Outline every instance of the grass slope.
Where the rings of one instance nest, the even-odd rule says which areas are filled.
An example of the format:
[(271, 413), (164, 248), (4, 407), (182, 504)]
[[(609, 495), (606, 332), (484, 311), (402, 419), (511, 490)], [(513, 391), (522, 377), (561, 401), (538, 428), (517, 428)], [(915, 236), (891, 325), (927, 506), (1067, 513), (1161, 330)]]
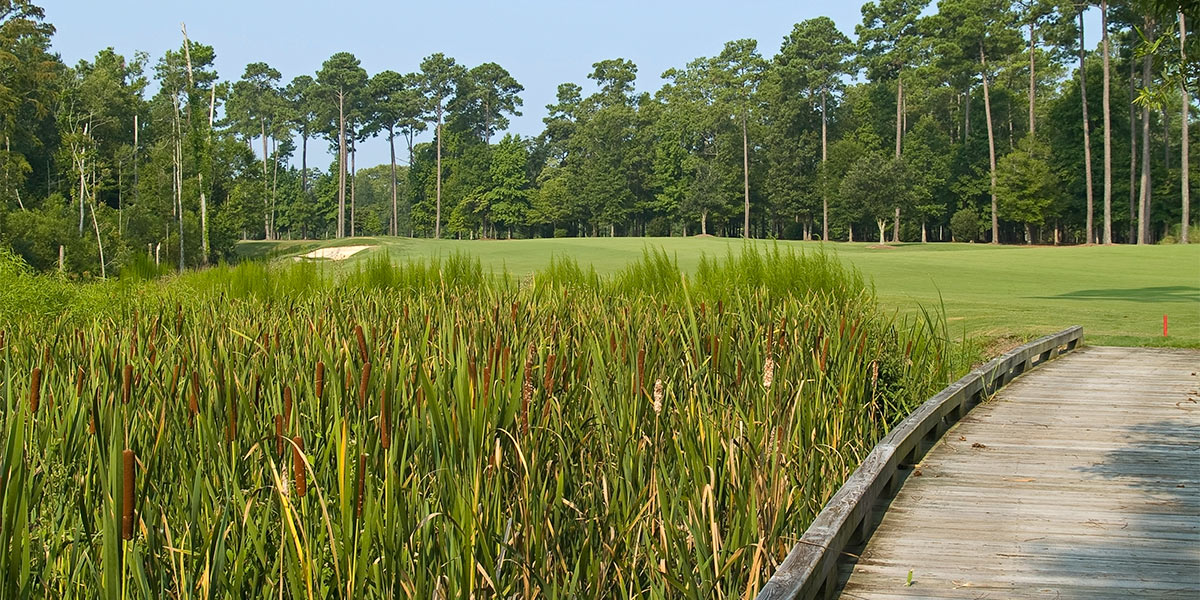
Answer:
[[(1076, 324), (1084, 325), (1089, 344), (1200, 346), (1200, 246), (1023, 247), (968, 244), (907, 244), (883, 246), (861, 243), (777, 242), (813, 251), (826, 247), (873, 279), (882, 304), (906, 313), (943, 304), (954, 333), (987, 338), (1033, 337)], [(239, 253), (248, 257), (292, 256), (319, 247), (362, 243), (378, 246), (343, 263), (350, 267), (383, 251), (395, 260), (418, 259), (460, 252), (479, 257), (486, 268), (523, 275), (546, 265), (553, 256), (568, 256), (603, 273), (617, 271), (650, 247), (661, 247), (676, 257), (682, 269), (693, 270), (702, 254), (719, 255), (741, 248), (741, 239), (696, 238), (588, 238), (470, 241), (393, 238), (355, 238), (327, 242), (246, 242), (239, 246)], [(1162, 337), (1162, 315), (1169, 315), (1170, 337)]]

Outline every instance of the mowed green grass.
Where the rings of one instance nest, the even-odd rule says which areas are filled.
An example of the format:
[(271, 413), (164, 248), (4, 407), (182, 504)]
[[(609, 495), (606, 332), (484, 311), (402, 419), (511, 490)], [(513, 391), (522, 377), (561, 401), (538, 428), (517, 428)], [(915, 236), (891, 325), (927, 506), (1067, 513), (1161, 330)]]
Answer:
[[(981, 338), (1031, 338), (1077, 324), (1083, 325), (1088, 344), (1200, 347), (1200, 246), (1145, 246), (1031, 247), (970, 244), (905, 244), (881, 246), (867, 243), (763, 242), (810, 252), (829, 251), (856, 267), (874, 282), (882, 305), (908, 314), (943, 306), (953, 335)], [(244, 242), (238, 252), (248, 257), (287, 257), (319, 247), (363, 244), (374, 246), (338, 266), (351, 268), (364, 259), (384, 253), (397, 261), (444, 256), (458, 252), (478, 257), (486, 269), (523, 276), (545, 266), (554, 257), (569, 257), (604, 274), (618, 270), (650, 248), (660, 248), (674, 256), (685, 271), (694, 269), (702, 255), (720, 256), (743, 247), (740, 239), (697, 237), (689, 238), (588, 238), (468, 241), (397, 238), (356, 238), (325, 242)], [(1169, 337), (1162, 336), (1163, 315), (1169, 318)]]

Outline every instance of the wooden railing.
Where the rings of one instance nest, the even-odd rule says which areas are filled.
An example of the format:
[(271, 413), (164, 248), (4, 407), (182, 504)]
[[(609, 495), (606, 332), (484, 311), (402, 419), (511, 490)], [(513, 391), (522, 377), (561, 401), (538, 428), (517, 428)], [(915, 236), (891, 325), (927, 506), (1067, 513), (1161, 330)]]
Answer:
[(1082, 327), (1076, 326), (1042, 338), (1008, 352), (966, 375), (925, 402), (883, 438), (822, 510), (758, 595), (758, 600), (808, 600), (833, 597), (839, 585), (838, 565), (847, 549), (865, 545), (877, 524), (876, 511), (890, 502), (911, 470), (948, 429), (972, 408), (1019, 375), (1080, 345), (1083, 337)]

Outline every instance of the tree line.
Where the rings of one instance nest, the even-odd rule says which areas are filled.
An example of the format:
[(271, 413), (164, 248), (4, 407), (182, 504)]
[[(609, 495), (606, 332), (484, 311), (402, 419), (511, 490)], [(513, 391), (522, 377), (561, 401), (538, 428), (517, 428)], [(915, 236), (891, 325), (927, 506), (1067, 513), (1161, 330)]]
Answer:
[[(865, 241), (966, 241), (1020, 243), (1144, 243), (1188, 240), (1192, 178), (1188, 158), (1200, 49), (1188, 30), (1196, 9), (1165, 1), (941, 0), (932, 13), (926, 0), (881, 0), (865, 3), (854, 42), (824, 16), (797, 23), (772, 56), (751, 39), (729, 41), (716, 53), (666, 71), (656, 93), (637, 92), (638, 66), (623, 58), (597, 61), (585, 84), (562, 83), (537, 137), (506, 134), (510, 117), (521, 115), (523, 86), (496, 62), (468, 67), (441, 53), (428, 55), (415, 73), (367, 73), (353, 53), (337, 52), (312, 73), (285, 80), (266, 62), (250, 63), (236, 80), (222, 79), (214, 69), (215, 49), (180, 32), (181, 45), (153, 61), (145, 52), (125, 57), (108, 48), (70, 67), (50, 48), (55, 29), (30, 0), (0, 0), (0, 240), (37, 268), (99, 274), (142, 259), (184, 268), (227, 258), (237, 240), (392, 235), (470, 238), (575, 236), (712, 235)], [(356, 148), (376, 136), (389, 141), (390, 163), (359, 169)], [(1101, 40), (1084, 39), (1084, 12), (1095, 9), (1103, 19)], [(310, 144), (323, 143), (310, 166)]]

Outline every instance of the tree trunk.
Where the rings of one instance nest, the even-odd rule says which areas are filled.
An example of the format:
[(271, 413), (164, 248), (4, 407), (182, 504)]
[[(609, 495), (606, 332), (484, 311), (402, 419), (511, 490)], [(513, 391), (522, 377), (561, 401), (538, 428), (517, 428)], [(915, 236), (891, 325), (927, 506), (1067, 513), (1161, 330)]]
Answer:
[(895, 244), (900, 242), (899, 232), (900, 234), (900, 218), (901, 210), (899, 206), (896, 206), (895, 208), (893, 224), (893, 238), (892, 240)]
[(926, 224), (923, 218), (922, 220), (921, 225), (921, 241), (923, 244), (927, 243), (927, 235)]
[(1031, 227), (1029, 223), (1024, 224), (1025, 237), (1025, 241), (1026, 245), (1031, 245), (1032, 241)]
[(898, 158), (901, 156), (902, 137), (902, 129), (903, 111), (902, 107), (903, 99), (903, 89), (902, 78), (898, 77), (897, 82), (896, 111), (896, 125), (895, 148), (895, 157)]
[(1137, 138), (1136, 134), (1137, 112), (1134, 102), (1136, 82), (1136, 62), (1131, 60), (1130, 65), (1129, 107), (1130, 113), (1130, 174), (1129, 197), (1129, 223), (1127, 243), (1134, 244), (1137, 234), (1137, 208), (1138, 204), (1137, 195)]
[(990, 178), (992, 238), (991, 243), (998, 244), (998, 222), (996, 190), (996, 158), (989, 89), (986, 57), (981, 43), (980, 50), (981, 70), (985, 104), (985, 114), (989, 146), (989, 156)]
[(885, 239), (886, 219), (876, 219), (879, 232), (879, 244), (885, 244)]
[[(207, 200), (205, 188), (203, 182), (203, 169), (199, 169), (198, 174), (198, 182), (200, 190), (200, 200), (202, 235), (202, 264), (207, 265), (209, 260), (210, 248), (207, 218)], [(215, 85), (210, 91), (210, 105), (208, 123), (205, 140), (205, 157), (211, 166), (210, 146), (215, 112)]]
[[(269, 177), (268, 170), (268, 140), (265, 128), (265, 120), (260, 119), (260, 125), (262, 145), (262, 160), (263, 182), (265, 187)], [(271, 240), (273, 236), (271, 231), (269, 198), (264, 196), (264, 239)]]
[(1104, 125), (1104, 191), (1103, 204), (1104, 220), (1103, 243), (1107, 245), (1112, 244), (1112, 217), (1111, 212), (1112, 190), (1112, 161), (1111, 142), (1112, 138), (1110, 100), (1110, 50), (1107, 14), (1107, 0), (1101, 0), (1102, 41), (1103, 63), (1103, 90), (1102, 105)]
[(1029, 44), (1029, 62), (1030, 68), (1029, 91), (1029, 125), (1028, 134), (1033, 137), (1035, 133), (1035, 99), (1036, 89), (1035, 66), (1036, 34), (1035, 24), (1032, 20), (1029, 24), (1030, 37)]
[(356, 149), (352, 144), (349, 150), (350, 154), (350, 167), (351, 171), (350, 178), (350, 204), (351, 208), (350, 231), (350, 237), (357, 236), (356, 221)]
[[(1142, 105), (1142, 168), (1140, 201), (1138, 213), (1138, 226), (1137, 245), (1143, 245), (1150, 242), (1150, 208), (1152, 192), (1151, 188), (1150, 155), (1150, 114), (1148, 105)], [(1152, 57), (1148, 55), (1143, 58), (1142, 67), (1142, 86), (1148, 88), (1151, 84), (1151, 71)], [(1154, 18), (1146, 17), (1144, 23), (1148, 42), (1153, 42), (1155, 37), (1154, 25)]]
[(389, 123), (389, 145), (391, 164), (391, 181), (392, 203), (392, 221), (390, 231), (390, 235), (394, 236), (398, 235), (397, 187), (396, 164), (394, 141), (394, 127)]
[(346, 173), (346, 138), (344, 104), (344, 100), (345, 94), (343, 90), (338, 91), (339, 108), (339, 174), (337, 238), (341, 238), (345, 236), (345, 195)]
[(701, 217), (701, 227), (702, 231), (701, 235), (707, 235), (707, 210), (703, 210)]
[(270, 214), (270, 228), (273, 239), (277, 239), (278, 235), (275, 226), (276, 222), (277, 200), (278, 166), (279, 166), (278, 155), (278, 140), (272, 137), (271, 145), (273, 162), (272, 169), (271, 209)]
[[(1182, 203), (1180, 243), (1185, 244), (1189, 243), (1188, 232), (1190, 222), (1189, 145), (1190, 96), (1186, 84), (1186, 80), (1181, 80), (1182, 101), (1181, 142), (1181, 195)], [(1179, 23), (1181, 64), (1187, 64), (1185, 47), (1187, 34), (1184, 14), (1180, 12), (1178, 16)]]
[(435, 239), (440, 238), (441, 193), (442, 189), (442, 170), (441, 165), (442, 161), (441, 154), (442, 137), (441, 133), (443, 110), (440, 99), (437, 106), (436, 147), (436, 202), (435, 225)]
[(306, 155), (308, 134), (307, 131), (307, 127), (303, 127), (301, 131), (302, 143), (302, 155), (301, 184), (301, 188), (302, 196), (307, 197), (307, 174)]
[(1088, 117), (1088, 111), (1086, 83), (1084, 29), (1083, 10), (1078, 14), (1080, 35), (1079, 44), (1079, 59), (1080, 87), (1082, 102), (1083, 130), (1085, 166), (1086, 208), (1086, 235), (1085, 239), (1087, 244), (1092, 244), (1096, 241), (1094, 234), (1094, 214), (1092, 164), (1090, 145), (1090, 125)]
[(748, 166), (748, 140), (747, 125), (748, 115), (743, 110), (742, 121), (743, 145), (744, 194), (744, 238), (749, 239), (750, 235), (750, 202), (749, 189)]
[[(822, 88), (821, 97), (821, 105), (822, 127), (821, 137), (822, 141), (822, 162), (823, 172), (827, 159), (827, 121), (826, 98), (826, 90)], [(829, 240), (828, 231), (828, 220), (829, 216), (828, 199), (825, 182), (821, 181), (822, 195), (822, 242)], [(824, 171), (822, 174), (824, 179)]]
[(853, 228), (853, 224), (852, 223), (848, 225), (848, 242), (854, 242)]
[(970, 110), (972, 102), (971, 86), (968, 86), (965, 95), (964, 122), (964, 132), (963, 141), (964, 145), (969, 139), (970, 125)]

